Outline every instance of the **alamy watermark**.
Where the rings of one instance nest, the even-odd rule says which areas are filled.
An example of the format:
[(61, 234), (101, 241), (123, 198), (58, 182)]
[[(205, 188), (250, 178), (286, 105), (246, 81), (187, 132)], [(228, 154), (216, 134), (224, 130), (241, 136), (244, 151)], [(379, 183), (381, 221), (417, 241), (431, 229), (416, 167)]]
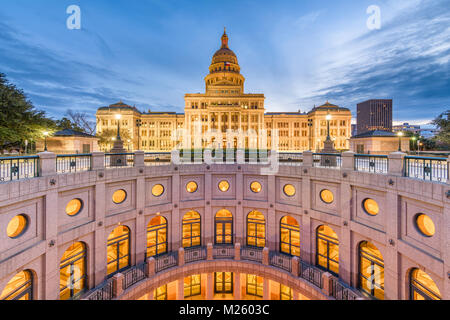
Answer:
[(366, 23), (368, 29), (371, 30), (377, 30), (381, 29), (381, 10), (379, 6), (375, 5), (372, 5), (368, 7), (366, 12), (370, 15)]
[(66, 9), (66, 13), (70, 15), (67, 19), (66, 22), (67, 28), (70, 30), (80, 30), (81, 28), (81, 10), (79, 6), (77, 5), (71, 5)]

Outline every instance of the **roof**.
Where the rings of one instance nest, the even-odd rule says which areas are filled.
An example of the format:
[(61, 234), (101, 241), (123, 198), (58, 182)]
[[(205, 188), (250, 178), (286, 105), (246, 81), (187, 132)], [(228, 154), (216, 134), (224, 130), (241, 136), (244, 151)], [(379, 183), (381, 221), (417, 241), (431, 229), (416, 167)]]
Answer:
[(55, 137), (67, 137), (71, 136), (82, 137), (92, 138), (96, 138), (95, 136), (78, 131), (70, 129), (66, 129), (59, 131), (52, 135)]
[(120, 102), (112, 104), (110, 106), (102, 107), (101, 107), (97, 110), (101, 110), (118, 109), (127, 109), (132, 110), (139, 113), (141, 112), (135, 107), (130, 106), (126, 104), (121, 101)]
[(285, 115), (289, 116), (300, 115), (307, 115), (307, 113), (295, 112), (269, 112), (264, 114), (268, 116), (275, 115)]
[(318, 107), (314, 107), (310, 112), (321, 111), (325, 111), (329, 110), (336, 111), (336, 110), (341, 111), (349, 111), (350, 113), (350, 109), (337, 106), (337, 105), (332, 104), (327, 101), (326, 103)]
[(353, 136), (352, 139), (361, 138), (380, 137), (398, 137), (392, 132), (380, 130), (371, 130), (373, 131), (364, 132), (364, 133)]

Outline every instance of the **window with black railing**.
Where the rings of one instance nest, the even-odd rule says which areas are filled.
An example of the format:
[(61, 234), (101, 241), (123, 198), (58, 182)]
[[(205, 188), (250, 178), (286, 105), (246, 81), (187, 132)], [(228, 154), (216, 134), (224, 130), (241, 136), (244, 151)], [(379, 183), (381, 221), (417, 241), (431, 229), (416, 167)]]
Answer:
[(383, 174), (388, 173), (389, 168), (388, 165), (388, 156), (382, 155), (372, 155), (358, 154), (354, 156), (355, 166), (355, 171), (365, 172), (378, 173)]
[(79, 154), (77, 155), (57, 155), (56, 160), (56, 169), (57, 173), (68, 173), (75, 172), (90, 171), (92, 167), (92, 154)]
[(22, 157), (4, 157), (0, 158), (0, 182), (4, 182), (16, 180), (33, 178), (39, 176), (39, 170), (38, 166), (39, 162), (39, 156), (24, 156)]
[(105, 154), (105, 168), (109, 168), (128, 167), (133, 167), (134, 165), (134, 154), (132, 153), (115, 153), (113, 154)]
[(434, 158), (426, 157), (406, 156), (404, 159), (404, 176), (428, 181), (440, 182), (445, 183), (449, 178), (449, 163), (447, 158)]

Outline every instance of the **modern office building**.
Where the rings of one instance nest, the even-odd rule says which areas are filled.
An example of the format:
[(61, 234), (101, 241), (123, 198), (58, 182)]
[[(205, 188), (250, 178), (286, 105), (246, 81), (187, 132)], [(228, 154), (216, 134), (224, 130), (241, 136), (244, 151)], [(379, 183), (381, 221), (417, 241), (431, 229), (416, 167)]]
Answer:
[(357, 134), (362, 134), (369, 131), (378, 130), (387, 131), (392, 132), (393, 112), (393, 103), (392, 99), (372, 99), (367, 101), (357, 104)]

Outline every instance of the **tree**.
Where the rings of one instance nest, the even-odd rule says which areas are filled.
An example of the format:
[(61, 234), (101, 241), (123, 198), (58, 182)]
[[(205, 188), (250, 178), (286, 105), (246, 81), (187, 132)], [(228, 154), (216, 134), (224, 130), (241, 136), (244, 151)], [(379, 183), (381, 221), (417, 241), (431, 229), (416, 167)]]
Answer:
[(450, 148), (450, 110), (447, 110), (436, 118), (432, 123), (434, 125), (438, 128), (439, 132), (433, 139), (439, 147), (444, 148)]
[(53, 132), (56, 128), (54, 121), (46, 116), (45, 112), (36, 110), (32, 104), (27, 98), (23, 91), (12, 84), (6, 79), (5, 75), (0, 73), (0, 152), (3, 152), (4, 149), (21, 148), (26, 140), (30, 141), (35, 141), (44, 137), (44, 132)]
[(72, 123), (74, 127), (79, 128), (77, 129), (73, 129), (75, 130), (83, 132), (92, 135), (94, 135), (96, 127), (96, 123), (94, 121), (90, 120), (89, 121), (89, 116), (84, 112), (75, 112), (69, 109), (66, 114), (68, 118)]
[(84, 132), (83, 128), (78, 127), (78, 126), (69, 119), (66, 117), (61, 118), (63, 119), (58, 120), (57, 119), (55, 123), (59, 130), (62, 130), (69, 129), (81, 132)]
[[(113, 138), (116, 138), (117, 134), (117, 130), (115, 129), (107, 129), (96, 135), (100, 140), (98, 141), (100, 149), (108, 151), (108, 150), (112, 148), (113, 144)], [(121, 140), (125, 142), (129, 139), (131, 139), (130, 133), (128, 129), (125, 129), (121, 128), (120, 132)]]

